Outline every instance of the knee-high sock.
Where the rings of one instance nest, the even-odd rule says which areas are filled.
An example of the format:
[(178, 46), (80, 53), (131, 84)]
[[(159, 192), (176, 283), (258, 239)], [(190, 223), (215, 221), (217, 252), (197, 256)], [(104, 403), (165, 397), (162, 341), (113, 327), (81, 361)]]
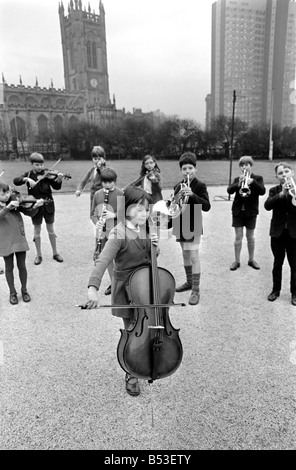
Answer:
[(42, 256), (41, 251), (41, 238), (40, 236), (36, 237), (36, 235), (33, 240), (35, 244), (37, 255), (38, 256)]
[(192, 275), (192, 291), (199, 293), (200, 287), (200, 278), (201, 274), (199, 273)]
[(25, 262), (26, 258), (26, 252), (18, 252), (17, 254), (16, 252), (17, 264), (19, 272), (19, 276), (21, 283), (21, 288), (22, 292), (26, 292), (27, 290), (27, 271)]
[(14, 264), (13, 260), (14, 254), (11, 254), (11, 255), (4, 257), (5, 265), (5, 275), (6, 279), (10, 292), (10, 294), (15, 294), (16, 292), (16, 290), (14, 284), (14, 273), (13, 275)]
[(253, 261), (254, 257), (255, 245), (255, 240), (251, 240), (253, 241), (248, 241), (247, 246), (248, 246), (249, 260), (249, 261)]
[(190, 266), (184, 266), (186, 277), (186, 281), (188, 285), (192, 286), (192, 275), (193, 277), (192, 270), (192, 265), (188, 265)]
[(241, 253), (242, 243), (241, 241), (239, 242), (234, 242), (235, 261), (240, 262), (240, 255)]
[(49, 239), (52, 247), (53, 253), (53, 255), (56, 255), (57, 253), (57, 249), (56, 238), (57, 238), (56, 234), (49, 234)]

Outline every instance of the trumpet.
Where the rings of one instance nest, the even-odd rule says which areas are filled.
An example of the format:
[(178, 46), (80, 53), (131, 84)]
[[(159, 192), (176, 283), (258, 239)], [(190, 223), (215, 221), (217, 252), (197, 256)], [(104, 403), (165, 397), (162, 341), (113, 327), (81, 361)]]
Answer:
[(292, 197), (292, 201), (291, 201), (294, 206), (296, 206), (296, 184), (293, 178), (291, 177), (285, 177), (285, 180), (284, 187), (288, 192), (291, 197)]
[(98, 259), (101, 252), (101, 248), (103, 235), (104, 228), (106, 220), (104, 215), (108, 202), (109, 193), (109, 189), (105, 188), (105, 194), (103, 203), (102, 208), (101, 215), (99, 220), (104, 223), (104, 226), (100, 229), (97, 230), (96, 245), (96, 246), (93, 257), (93, 261), (96, 262)]
[(172, 195), (168, 201), (161, 200), (155, 203), (153, 207), (153, 212), (156, 213), (158, 212), (169, 217), (174, 218), (178, 217), (184, 210), (188, 202), (189, 196), (184, 196), (184, 189), (190, 187), (190, 179), (188, 174), (187, 176), (187, 181), (181, 182), (179, 191), (174, 195)]
[(250, 173), (246, 170), (244, 170), (243, 174), (243, 178), (241, 187), (239, 191), (239, 194), (243, 197), (247, 197), (250, 195), (251, 191), (249, 187), (249, 183), (248, 181), (250, 177)]

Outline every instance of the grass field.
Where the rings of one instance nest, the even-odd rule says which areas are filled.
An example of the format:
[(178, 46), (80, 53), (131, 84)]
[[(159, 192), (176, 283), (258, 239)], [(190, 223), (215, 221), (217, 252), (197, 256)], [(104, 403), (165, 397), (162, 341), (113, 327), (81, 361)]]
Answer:
[[(199, 161), (197, 176), (208, 185), (228, 185), (230, 170), (230, 161)], [(92, 165), (92, 161), (61, 161), (56, 168), (61, 172), (70, 174), (72, 178), (63, 182), (62, 193), (75, 192), (78, 183)], [(114, 169), (118, 175), (118, 187), (122, 188), (130, 182), (134, 180), (139, 176), (141, 161), (137, 160), (108, 160), (108, 166)], [(180, 179), (180, 173), (178, 161), (162, 160), (158, 162), (161, 170), (164, 189), (171, 189)], [(2, 161), (0, 164), (0, 174), (3, 169), (5, 172), (2, 179), (11, 185), (14, 177), (19, 176), (30, 168), (30, 163), (22, 161)], [(254, 173), (262, 175), (266, 184), (271, 184), (275, 183), (274, 168), (278, 160), (271, 161), (256, 161), (254, 168)], [(238, 167), (238, 161), (234, 160), (232, 166), (232, 179), (240, 173)], [(51, 168), (55, 161), (46, 161), (46, 167)], [(88, 186), (84, 189), (88, 192)]]

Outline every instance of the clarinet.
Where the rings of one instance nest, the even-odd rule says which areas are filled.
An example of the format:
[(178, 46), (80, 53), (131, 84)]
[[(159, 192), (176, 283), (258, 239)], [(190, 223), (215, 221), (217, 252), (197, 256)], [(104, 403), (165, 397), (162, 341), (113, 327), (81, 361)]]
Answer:
[(95, 263), (98, 259), (101, 252), (101, 248), (103, 236), (104, 228), (106, 220), (103, 215), (106, 209), (108, 202), (109, 193), (109, 189), (104, 189), (105, 194), (102, 208), (101, 215), (99, 221), (103, 222), (104, 226), (100, 229), (97, 230), (96, 245), (96, 246), (93, 257)]

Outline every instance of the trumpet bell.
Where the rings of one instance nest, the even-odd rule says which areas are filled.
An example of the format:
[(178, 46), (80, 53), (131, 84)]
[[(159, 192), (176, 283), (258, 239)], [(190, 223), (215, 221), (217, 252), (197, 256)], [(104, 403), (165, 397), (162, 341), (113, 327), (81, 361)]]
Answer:
[(156, 213), (158, 212), (159, 213), (163, 215), (170, 216), (171, 216), (168, 205), (168, 202), (170, 201), (160, 200), (154, 204), (153, 208), (153, 212)]

